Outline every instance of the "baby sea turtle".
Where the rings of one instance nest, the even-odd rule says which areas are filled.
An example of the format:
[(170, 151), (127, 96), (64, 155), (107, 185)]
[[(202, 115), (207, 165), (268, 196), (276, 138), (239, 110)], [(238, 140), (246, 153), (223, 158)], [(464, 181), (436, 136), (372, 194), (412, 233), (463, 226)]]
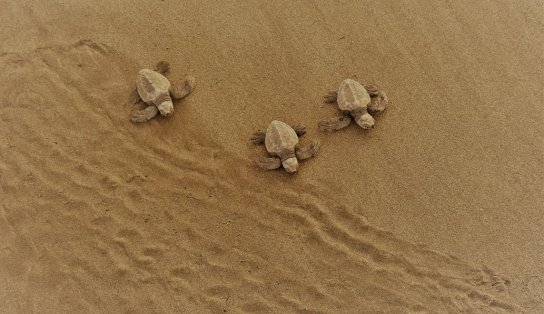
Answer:
[(298, 143), (299, 141), (298, 137), (304, 135), (306, 132), (304, 127), (298, 126), (292, 127), (285, 123), (280, 121), (274, 120), (269, 125), (266, 132), (260, 131), (255, 132), (251, 139), (254, 144), (259, 145), (264, 143), (268, 152), (271, 157), (267, 158), (263, 157), (256, 160), (257, 164), (262, 168), (268, 170), (276, 169), (282, 166), (287, 172), (292, 173), (296, 172), (298, 168), (298, 161), (309, 158), (316, 154), (320, 147), (320, 142), (316, 139), (310, 144), (304, 147), (299, 147)]
[(149, 106), (142, 110), (136, 110), (131, 113), (131, 121), (136, 122), (145, 122), (156, 116), (159, 112), (164, 116), (170, 116), (174, 111), (172, 99), (180, 99), (185, 97), (194, 89), (195, 83), (194, 77), (189, 76), (179, 85), (175, 87), (171, 86), (170, 82), (164, 75), (168, 73), (170, 69), (169, 63), (164, 61), (159, 61), (154, 70), (147, 69), (143, 69), (139, 71), (136, 81), (136, 88), (132, 93), (130, 97), (130, 101), (135, 104), (140, 102), (141, 100)]
[(329, 92), (325, 97), (325, 102), (330, 103), (337, 101), (338, 106), (342, 113), (342, 116), (328, 119), (320, 121), (318, 125), (321, 130), (332, 131), (341, 129), (349, 125), (353, 117), (357, 124), (364, 129), (369, 129), (373, 127), (375, 120), (369, 113), (378, 113), (384, 111), (388, 102), (388, 98), (384, 92), (380, 91), (377, 87), (370, 85), (364, 87), (358, 82), (352, 79), (345, 79), (340, 85), (337, 92), (335, 91)]

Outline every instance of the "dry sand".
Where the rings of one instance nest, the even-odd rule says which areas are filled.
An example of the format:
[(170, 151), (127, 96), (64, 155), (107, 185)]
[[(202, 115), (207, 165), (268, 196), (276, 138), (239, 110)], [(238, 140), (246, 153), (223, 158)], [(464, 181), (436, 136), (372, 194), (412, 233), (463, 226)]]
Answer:
[[(230, 1), (74, 1), (0, 1), (0, 17), (0, 291), (1, 313), (120, 313), (317, 312), (328, 313), (383, 312), (544, 312), (544, 134), (543, 1)], [(197, 90), (177, 105), (175, 114), (167, 119), (160, 117), (140, 126), (130, 123), (127, 115), (135, 108), (127, 102), (137, 71), (164, 59), (172, 62), (171, 80), (177, 82), (187, 72), (197, 77)], [(317, 130), (316, 121), (335, 114), (335, 107), (324, 104), (321, 97), (348, 76), (377, 84), (390, 95), (391, 105), (368, 133), (354, 126), (330, 135)], [(265, 151), (249, 144), (249, 135), (274, 119), (308, 125), (307, 139), (320, 138), (324, 144), (318, 156), (302, 163), (298, 175), (261, 171), (251, 161)]]

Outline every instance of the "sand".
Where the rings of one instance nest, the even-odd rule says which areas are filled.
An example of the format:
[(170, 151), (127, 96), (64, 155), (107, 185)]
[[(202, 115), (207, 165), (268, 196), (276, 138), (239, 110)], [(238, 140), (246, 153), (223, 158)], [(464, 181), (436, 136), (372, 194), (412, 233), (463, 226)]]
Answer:
[[(0, 19), (0, 296), (2, 313), (231, 313), (513, 312), (544, 313), (544, 88), (543, 46), (544, 7), (541, 1), (286, 1), (82, 1), (1, 1)], [(130, 122), (128, 97), (140, 67), (152, 67), (160, 59), (172, 63), (171, 81), (178, 82), (188, 73), (197, 78), (195, 93), (176, 104), (174, 115), (137, 125)], [(376, 127), (367, 133), (354, 125), (335, 133), (319, 132), (316, 121), (336, 114), (335, 107), (324, 103), (322, 96), (348, 77), (379, 85), (390, 96), (390, 107), (376, 119)], [(263, 148), (249, 144), (251, 132), (265, 128), (272, 118), (308, 126), (303, 144), (317, 137), (324, 144), (317, 157), (304, 161), (296, 175), (258, 169), (252, 160), (266, 154)]]

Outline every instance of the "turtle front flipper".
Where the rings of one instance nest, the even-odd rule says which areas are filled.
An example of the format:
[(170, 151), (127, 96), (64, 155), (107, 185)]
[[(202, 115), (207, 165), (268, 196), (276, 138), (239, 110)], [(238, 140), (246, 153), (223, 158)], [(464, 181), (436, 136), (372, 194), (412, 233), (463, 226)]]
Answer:
[(295, 152), (298, 160), (302, 160), (307, 159), (315, 155), (318, 151), (321, 145), (320, 140), (316, 139), (309, 145), (305, 146), (298, 148), (297, 148)]
[(337, 101), (337, 91), (330, 91), (330, 93), (329, 91), (325, 97), (324, 95), (324, 99), (326, 103), (335, 103), (333, 102)]
[(174, 87), (174, 86), (171, 87), (170, 92), (172, 98), (177, 99), (181, 99), (185, 97), (191, 93), (194, 89), (196, 84), (195, 79), (195, 78), (191, 76), (187, 76), (187, 77), (181, 84)]
[(343, 116), (337, 117), (323, 120), (319, 121), (318, 125), (319, 129), (326, 131), (334, 131), (339, 130), (346, 127), (350, 124), (352, 120), (350, 116), (345, 115)]
[(294, 126), (292, 126), (292, 128), (299, 137), (303, 136), (306, 132), (306, 127), (298, 124)]
[(160, 74), (164, 75), (168, 73), (169, 73), (170, 69), (170, 64), (166, 61), (159, 61), (156, 65), (155, 69), (154, 69), (155, 71), (160, 73)]
[(140, 102), (141, 100), (141, 98), (137, 89), (136, 87), (131, 93), (129, 97), (129, 102), (132, 104), (136, 104)]
[(151, 105), (146, 108), (142, 110), (136, 110), (131, 113), (131, 121), (137, 123), (145, 122), (151, 119), (157, 115), (159, 111), (157, 107), (155, 105)]
[(265, 158), (267, 157), (262, 157), (258, 159), (257, 158), (256, 162), (259, 167), (266, 170), (271, 170), (280, 168), (281, 164), (281, 159), (277, 157), (271, 157)]
[(257, 145), (261, 145), (265, 143), (266, 133), (267, 132), (261, 131), (257, 131), (250, 138), (253, 144)]

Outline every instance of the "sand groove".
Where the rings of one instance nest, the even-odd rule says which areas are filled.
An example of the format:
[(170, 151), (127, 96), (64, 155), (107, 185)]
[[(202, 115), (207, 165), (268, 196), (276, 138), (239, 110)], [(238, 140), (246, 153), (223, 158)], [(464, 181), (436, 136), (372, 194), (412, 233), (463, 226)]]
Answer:
[[(137, 65), (121, 66), (122, 55), (108, 47), (91, 41), (81, 41), (74, 45), (42, 48), (26, 56), (3, 54), (0, 59), (0, 93), (9, 96), (1, 101), (0, 120), (10, 129), (0, 138), (0, 187), (4, 200), (0, 207), (0, 262), (8, 267), (0, 271), (0, 279), (7, 284), (0, 291), (0, 299), (6, 300), (7, 309), (18, 310), (26, 309), (80, 312), (203, 312), (306, 312), (319, 313), (387, 310), (392, 312), (481, 311), (497, 312), (517, 310), (517, 305), (509, 301), (510, 282), (490, 270), (398, 239), (392, 234), (374, 227), (352, 209), (342, 205), (342, 194), (324, 184), (272, 175), (257, 176), (248, 159), (225, 151), (207, 135), (201, 134), (182, 122), (183, 116), (154, 120), (138, 127), (127, 120), (132, 107), (125, 103)], [(187, 135), (182, 138), (162, 133), (166, 125), (176, 124), (176, 133)]]

